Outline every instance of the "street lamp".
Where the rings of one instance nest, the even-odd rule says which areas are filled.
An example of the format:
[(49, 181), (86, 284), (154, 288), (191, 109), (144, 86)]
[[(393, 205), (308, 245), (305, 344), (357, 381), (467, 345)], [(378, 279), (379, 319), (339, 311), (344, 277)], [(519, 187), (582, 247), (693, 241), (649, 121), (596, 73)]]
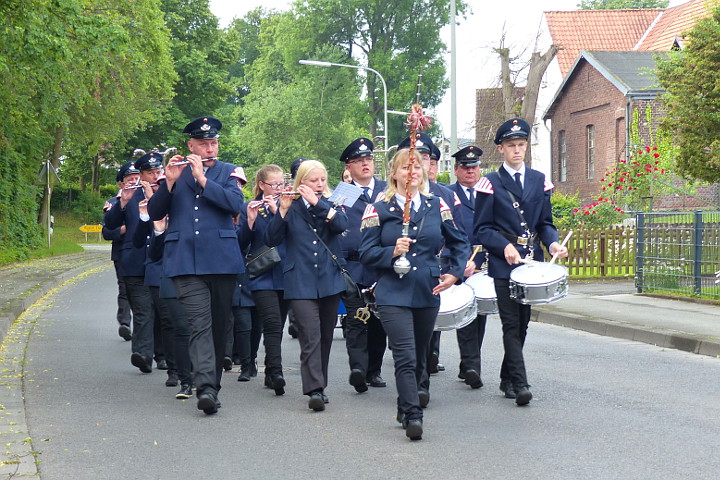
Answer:
[(344, 64), (323, 61), (311, 60), (299, 60), (300, 64), (313, 66), (326, 67), (334, 66), (352, 68), (360, 70), (366, 70), (376, 74), (380, 79), (383, 87), (384, 103), (384, 116), (383, 120), (384, 122), (383, 126), (384, 130), (384, 152), (387, 157), (388, 149), (388, 117), (387, 88), (385, 80), (378, 71), (369, 67)]

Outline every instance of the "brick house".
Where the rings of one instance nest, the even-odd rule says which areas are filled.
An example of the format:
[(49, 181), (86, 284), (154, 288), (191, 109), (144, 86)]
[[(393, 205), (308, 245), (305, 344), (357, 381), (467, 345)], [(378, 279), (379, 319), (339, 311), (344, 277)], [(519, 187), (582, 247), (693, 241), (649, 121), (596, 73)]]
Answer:
[(640, 138), (649, 144), (648, 126), (644, 120), (646, 110), (649, 106), (655, 121), (650, 127), (655, 129), (663, 113), (662, 105), (656, 97), (664, 91), (655, 85), (655, 52), (629, 52), (583, 51), (569, 71), (543, 118), (552, 122), (551, 140), (552, 180), (558, 191), (568, 194), (578, 193), (581, 199), (590, 201), (598, 197), (600, 190), (599, 181), (610, 166), (628, 156), (627, 140), (634, 113), (639, 112), (641, 120), (638, 128)]

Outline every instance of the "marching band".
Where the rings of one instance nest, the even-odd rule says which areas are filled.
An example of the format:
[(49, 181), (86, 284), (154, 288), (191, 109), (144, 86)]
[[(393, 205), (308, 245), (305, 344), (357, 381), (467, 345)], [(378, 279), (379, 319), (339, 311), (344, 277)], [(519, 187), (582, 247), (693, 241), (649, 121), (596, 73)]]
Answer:
[[(375, 178), (372, 140), (358, 137), (339, 155), (348, 175), (346, 188), (357, 190), (356, 200), (331, 199), (326, 167), (318, 160), (298, 159), (292, 164), (293, 187), (279, 165), (265, 165), (256, 174), (253, 197), (246, 202), (241, 188), (247, 182), (242, 168), (219, 160), (220, 120), (206, 115), (189, 122), (184, 130), (190, 155), (185, 156), (153, 151), (123, 165), (118, 172), (119, 195), (105, 203), (104, 235), (113, 241), (113, 257), (118, 278), (118, 335), (131, 342), (131, 364), (145, 374), (151, 373), (158, 341), (166, 355), (168, 387), (180, 385), (179, 400), (197, 396), (197, 408), (209, 416), (219, 412), (222, 372), (240, 364), (240, 381), (247, 382), (258, 373), (255, 359), (261, 334), (265, 345), (264, 385), (282, 396), (287, 386), (282, 367), (282, 333), (288, 317), (300, 343), (302, 389), (311, 411), (320, 412), (327, 408), (328, 365), (339, 309), (347, 311), (343, 321), (350, 371), (349, 383), (358, 394), (387, 384), (380, 374), (387, 341), (395, 364), (396, 418), (411, 441), (423, 438), (423, 413), (429, 402), (429, 373), (436, 373), (438, 330), (456, 329), (462, 359), (458, 376), (474, 389), (481, 388), (480, 355), (487, 314), (500, 310), (505, 356), (500, 373), (502, 393), (522, 407), (532, 400), (522, 355), (532, 303), (547, 303), (563, 296), (568, 286), (561, 267), (551, 283), (557, 290), (546, 298), (532, 287), (536, 279), (511, 275), (517, 266), (542, 259), (542, 243), (555, 258), (567, 257), (567, 247), (559, 243), (550, 210), (551, 183), (540, 173), (523, 165), (530, 128), (522, 119), (511, 119), (499, 127), (495, 141), (505, 161), (498, 171), (479, 177), (481, 149), (471, 145), (454, 154), (458, 183), (448, 186), (434, 183), (433, 155), (437, 150), (429, 136), (415, 130), (401, 143), (388, 168), (388, 182)], [(470, 298), (459, 294), (461, 284)]]

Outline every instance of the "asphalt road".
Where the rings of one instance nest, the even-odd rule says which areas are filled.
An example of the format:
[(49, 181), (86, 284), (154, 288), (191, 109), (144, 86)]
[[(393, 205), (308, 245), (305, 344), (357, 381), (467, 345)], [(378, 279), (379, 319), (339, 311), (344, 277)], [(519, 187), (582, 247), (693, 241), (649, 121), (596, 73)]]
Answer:
[(29, 342), (25, 370), (25, 403), (29, 428), (42, 480), (93, 479), (302, 479), (373, 478), (404, 479), (537, 478), (643, 479), (648, 478), (717, 479), (720, 469), (717, 441), (720, 430), (720, 359), (703, 356), (541, 324), (531, 324), (526, 350), (529, 378), (535, 398), (528, 407), (518, 408), (497, 389), (502, 349), (498, 316), (489, 317), (483, 360), (483, 389), (472, 390), (456, 379), (458, 356), (454, 333), (443, 333), (441, 359), (448, 369), (432, 377), (430, 407), (426, 410), (423, 441), (410, 442), (394, 418), (396, 397), (390, 353), (386, 354), (383, 374), (389, 387), (357, 395), (347, 383), (348, 366), (342, 335), (337, 329), (330, 365), (329, 405), (324, 413), (308, 411), (306, 397), (301, 395), (297, 341), (285, 336), (283, 345), (287, 395), (280, 397), (263, 387), (261, 376), (248, 383), (236, 382), (237, 372), (226, 373), (220, 397), (224, 406), (216, 416), (206, 416), (195, 408), (195, 400), (175, 400), (176, 388), (164, 387), (165, 373), (157, 370), (146, 376), (130, 365), (130, 344), (119, 339), (114, 318), (115, 283), (111, 267), (61, 288), (48, 301)]

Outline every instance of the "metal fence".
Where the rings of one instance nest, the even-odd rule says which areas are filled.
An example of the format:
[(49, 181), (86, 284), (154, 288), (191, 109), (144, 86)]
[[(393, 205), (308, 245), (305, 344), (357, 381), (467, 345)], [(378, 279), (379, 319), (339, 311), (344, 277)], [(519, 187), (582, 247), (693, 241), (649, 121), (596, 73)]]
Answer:
[(674, 292), (685, 295), (693, 295), (720, 298), (720, 285), (715, 283), (715, 272), (720, 270), (720, 211), (698, 211), (696, 212), (667, 212), (637, 213), (636, 218), (636, 285), (638, 292)]

